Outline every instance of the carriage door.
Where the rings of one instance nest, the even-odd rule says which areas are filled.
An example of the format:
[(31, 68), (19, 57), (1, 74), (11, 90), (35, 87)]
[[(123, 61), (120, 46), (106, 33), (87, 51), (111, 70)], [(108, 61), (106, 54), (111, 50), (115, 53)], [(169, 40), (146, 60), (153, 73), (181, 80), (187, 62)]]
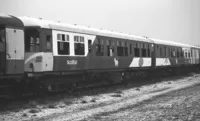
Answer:
[(6, 44), (7, 42), (6, 47), (6, 64), (7, 62), (6, 67), (7, 65), (6, 70), (6, 74), (19, 74), (24, 72), (24, 34), (23, 30), (20, 29), (6, 28)]
[(6, 50), (5, 52), (6, 48), (5, 46), (6, 46), (5, 42), (6, 44), (5, 33), (5, 28), (1, 27), (0, 28), (0, 75), (5, 73), (5, 69), (6, 65), (5, 67), (6, 63)]

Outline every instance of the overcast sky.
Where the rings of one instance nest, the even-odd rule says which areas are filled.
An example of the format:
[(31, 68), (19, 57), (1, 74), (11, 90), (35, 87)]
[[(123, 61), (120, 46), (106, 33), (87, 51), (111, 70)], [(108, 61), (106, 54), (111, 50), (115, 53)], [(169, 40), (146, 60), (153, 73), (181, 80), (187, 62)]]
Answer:
[(90, 26), (96, 28), (100, 28), (117, 31), (119, 32), (130, 33), (137, 35), (144, 36), (173, 41), (196, 45), (200, 45), (200, 0), (97, 0), (34, 0), (0, 0), (0, 13), (9, 14), (19, 16), (26, 16), (39, 17), (45, 19), (56, 21), (59, 21), (71, 24), (76, 24)]

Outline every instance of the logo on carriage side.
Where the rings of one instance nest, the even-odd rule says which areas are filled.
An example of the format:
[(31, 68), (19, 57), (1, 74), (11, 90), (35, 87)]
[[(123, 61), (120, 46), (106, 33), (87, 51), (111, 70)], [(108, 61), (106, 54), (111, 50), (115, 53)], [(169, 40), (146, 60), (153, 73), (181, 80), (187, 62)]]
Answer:
[(70, 65), (77, 65), (78, 61), (77, 63), (77, 60), (67, 60), (67, 64)]
[(118, 67), (119, 63), (117, 58), (114, 58), (114, 61), (115, 67)]
[(168, 59), (166, 57), (164, 63), (167, 64), (168, 63)]
[(143, 67), (142, 66), (144, 62), (143, 58), (140, 58), (138, 63), (139, 67)]

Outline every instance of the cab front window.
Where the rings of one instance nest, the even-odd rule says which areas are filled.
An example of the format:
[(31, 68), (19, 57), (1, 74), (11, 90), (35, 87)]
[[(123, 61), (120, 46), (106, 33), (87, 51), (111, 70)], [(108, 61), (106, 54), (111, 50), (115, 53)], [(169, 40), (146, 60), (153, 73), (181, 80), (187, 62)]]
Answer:
[(37, 29), (31, 29), (33, 28), (29, 29), (26, 29), (25, 32), (25, 52), (40, 52), (40, 42), (39, 33)]

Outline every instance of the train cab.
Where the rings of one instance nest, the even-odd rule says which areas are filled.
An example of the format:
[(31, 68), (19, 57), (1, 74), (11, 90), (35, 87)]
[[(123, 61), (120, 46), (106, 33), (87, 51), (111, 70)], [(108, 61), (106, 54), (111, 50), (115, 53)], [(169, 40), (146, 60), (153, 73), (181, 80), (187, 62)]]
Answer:
[(24, 74), (24, 35), (23, 24), (21, 20), (13, 16), (9, 15), (0, 14), (0, 77), (5, 77), (9, 75), (20, 75)]
[(50, 27), (47, 23), (44, 23), (38, 22), (38, 19), (29, 17), (20, 17), (24, 24), (25, 40), (25, 60), (24, 64), (25, 68), (25, 72), (31, 73), (33, 72), (37, 72), (52, 71), (53, 69), (53, 63), (52, 44), (52, 33)]

